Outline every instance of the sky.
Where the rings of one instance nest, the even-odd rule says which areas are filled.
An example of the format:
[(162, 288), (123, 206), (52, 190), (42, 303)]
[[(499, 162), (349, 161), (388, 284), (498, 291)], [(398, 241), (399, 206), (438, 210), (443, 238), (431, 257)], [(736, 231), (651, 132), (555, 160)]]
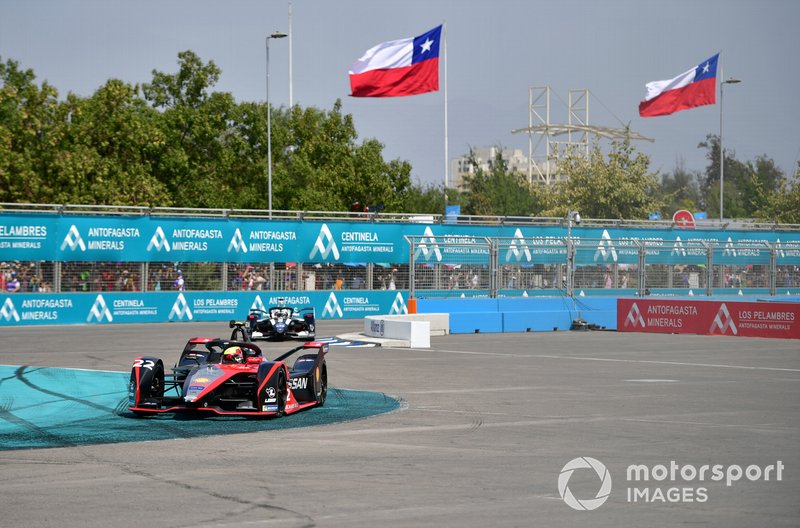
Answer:
[[(722, 110), (724, 147), (743, 162), (766, 154), (787, 174), (793, 173), (800, 155), (800, 0), (411, 0), (135, 0), (0, 0), (0, 60), (13, 59), (55, 87), (62, 99), (70, 92), (89, 97), (111, 77), (133, 84), (151, 82), (153, 70), (176, 73), (179, 51), (190, 50), (223, 70), (215, 90), (231, 92), (237, 101), (266, 101), (266, 36), (275, 31), (288, 32), (291, 5), (291, 79), (289, 75), (290, 39), (270, 40), (269, 99), (274, 107), (288, 106), (290, 84), (293, 103), (327, 110), (340, 98), (345, 113), (352, 114), (360, 141), (373, 137), (384, 145), (384, 158), (407, 160), (412, 166), (412, 182), (441, 186), (445, 175), (445, 87), (447, 104), (447, 151), (450, 159), (465, 155), (470, 148), (497, 146), (528, 151), (528, 135), (510, 132), (528, 126), (529, 88), (551, 87), (551, 124), (568, 123), (568, 91), (589, 89), (589, 124), (608, 127), (629, 126), (655, 142), (635, 141), (635, 149), (651, 157), (651, 172), (670, 173), (679, 165), (690, 171), (705, 171), (707, 151), (697, 146), (708, 134), (720, 134), (720, 102), (664, 117), (640, 118), (637, 111), (647, 82), (673, 78), (721, 51), (722, 77), (741, 79), (741, 84), (726, 85)], [(445, 22), (446, 54), (440, 56), (440, 92), (395, 98), (350, 98), (348, 69), (369, 48), (381, 42), (419, 35)]]

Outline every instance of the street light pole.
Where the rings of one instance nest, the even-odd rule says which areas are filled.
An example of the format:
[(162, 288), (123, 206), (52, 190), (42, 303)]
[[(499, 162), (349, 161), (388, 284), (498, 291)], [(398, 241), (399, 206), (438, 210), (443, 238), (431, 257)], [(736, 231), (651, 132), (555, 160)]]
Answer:
[(724, 188), (724, 155), (723, 132), (723, 89), (725, 84), (734, 84), (739, 83), (742, 81), (732, 78), (728, 78), (730, 79), (720, 82), (720, 132), (719, 136), (720, 160), (720, 211), (719, 215), (721, 224), (723, 220), (723, 214), (724, 196), (723, 192)]
[(273, 212), (272, 199), (273, 194), (272, 190), (272, 165), (271, 142), (271, 110), (269, 92), (270, 81), (269, 64), (269, 44), (271, 39), (285, 38), (287, 34), (277, 31), (266, 37), (266, 95), (267, 117), (267, 130), (268, 152), (268, 212), (270, 220)]
[(289, 93), (288, 95), (289, 109), (293, 108), (293, 88), (292, 84), (293, 72), (293, 63), (292, 59), (293, 41), (292, 12), (292, 4), (290, 0), (288, 7), (288, 31), (289, 39), (288, 43), (289, 51), (289, 62), (288, 66), (289, 84)]

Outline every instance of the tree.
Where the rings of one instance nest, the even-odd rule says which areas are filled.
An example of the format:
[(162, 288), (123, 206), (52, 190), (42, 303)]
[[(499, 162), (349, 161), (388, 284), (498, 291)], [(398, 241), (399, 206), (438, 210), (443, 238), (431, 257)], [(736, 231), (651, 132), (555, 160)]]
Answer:
[(770, 189), (758, 179), (753, 182), (759, 206), (753, 215), (756, 219), (780, 223), (800, 224), (800, 178), (800, 162), (798, 164), (794, 180), (790, 183), (784, 179), (779, 182), (776, 189)]
[(158, 123), (165, 138), (165, 144), (155, 169), (159, 179), (167, 187), (175, 205), (185, 207), (230, 208), (235, 203), (241, 190), (241, 178), (230, 170), (236, 159), (226, 141), (232, 137), (230, 132), (238, 112), (232, 94), (210, 91), (220, 76), (220, 70), (212, 61), (205, 63), (192, 51), (179, 52), (179, 71), (173, 75), (153, 70), (153, 82), (143, 85), (144, 96), (154, 107), (162, 112)]
[(209, 98), (209, 89), (213, 87), (219, 79), (221, 71), (212, 60), (205, 64), (192, 50), (178, 52), (179, 71), (173, 75), (153, 70), (153, 78), (152, 82), (143, 86), (145, 98), (151, 102), (155, 108), (175, 109), (185, 107), (199, 109)]
[(110, 80), (87, 100), (70, 94), (60, 106), (60, 113), (68, 116), (64, 120), (67, 125), (61, 137), (53, 173), (53, 192), (49, 201), (60, 203), (163, 206), (172, 204), (166, 186), (153, 174), (154, 162), (158, 157), (165, 142), (164, 136), (157, 126), (158, 113), (147, 106), (139, 96), (138, 88), (117, 80)]
[(301, 109), (298, 105), (288, 110), (283, 109), (273, 114), (273, 177), (274, 201), (276, 208), (307, 210), (319, 210), (324, 207), (334, 211), (349, 211), (354, 201), (369, 206), (383, 206), (387, 212), (402, 210), (405, 195), (410, 185), (411, 164), (400, 160), (385, 162), (382, 156), (383, 145), (373, 138), (358, 144), (352, 116), (341, 114), (341, 101), (337, 100), (330, 112), (311, 108)]
[[(785, 174), (775, 164), (773, 160), (765, 155), (758, 156), (754, 162), (741, 162), (735, 158), (735, 152), (725, 149), (724, 179), (723, 184), (724, 200), (723, 215), (728, 218), (749, 218), (757, 216), (756, 212), (766, 210), (764, 200), (771, 196), (777, 196), (788, 189)], [(705, 174), (705, 179), (701, 186), (709, 212), (719, 210), (719, 193), (720, 185), (719, 156), (720, 148), (718, 136), (708, 135), (706, 141), (700, 143), (697, 147), (708, 149), (706, 156), (709, 161)]]
[(465, 196), (466, 200), (464, 213), (474, 215), (509, 216), (528, 216), (537, 208), (537, 204), (532, 193), (525, 176), (515, 172), (509, 171), (507, 160), (503, 159), (503, 148), (499, 146), (495, 148), (495, 158), (488, 163), (489, 171), (484, 170), (481, 161), (477, 157), (474, 149), (470, 148), (468, 162), (474, 172), (464, 177), (466, 189)]
[(636, 153), (629, 140), (612, 142), (607, 161), (598, 145), (594, 146), (588, 159), (576, 153), (570, 153), (558, 162), (559, 173), (567, 175), (568, 179), (554, 184), (551, 196), (545, 198), (545, 210), (540, 214), (544, 216), (565, 217), (569, 209), (578, 210), (585, 218), (627, 219), (648, 218), (651, 213), (661, 209), (661, 201), (657, 198), (658, 186), (656, 175), (648, 172), (649, 157), (641, 153)]
[(410, 186), (404, 197), (404, 202), (401, 208), (402, 212), (417, 214), (442, 214), (445, 209), (445, 205), (462, 205), (464, 199), (461, 193), (455, 189), (447, 189), (447, 201), (442, 186), (431, 184), (424, 185), (419, 183)]
[[(724, 178), (722, 182), (724, 197), (723, 215), (728, 218), (745, 218), (750, 216), (751, 210), (747, 205), (747, 182), (751, 173), (746, 164), (742, 163), (735, 158), (735, 152), (726, 148), (724, 163)], [(701, 183), (701, 191), (709, 217), (715, 216), (714, 213), (720, 210), (720, 147), (719, 136), (709, 134), (704, 142), (699, 143), (698, 148), (706, 148), (708, 163), (705, 172), (705, 176)]]
[(680, 210), (699, 211), (702, 207), (702, 200), (698, 183), (700, 178), (700, 174), (696, 172), (691, 172), (686, 169), (682, 160), (677, 163), (672, 174), (665, 174), (662, 178), (660, 189), (659, 197), (665, 205), (664, 216), (671, 217), (676, 211)]
[(57, 109), (57, 90), (45, 82), (37, 87), (33, 71), (21, 69), (19, 63), (10, 59), (4, 63), (0, 62), (0, 202), (38, 202), (47, 201), (52, 192), (51, 177), (54, 157), (62, 128), (58, 122)]

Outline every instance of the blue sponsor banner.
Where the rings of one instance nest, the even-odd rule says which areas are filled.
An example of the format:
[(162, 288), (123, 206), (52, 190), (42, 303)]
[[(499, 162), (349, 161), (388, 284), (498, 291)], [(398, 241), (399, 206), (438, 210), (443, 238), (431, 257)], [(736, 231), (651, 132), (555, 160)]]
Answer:
[[(449, 263), (486, 263), (489, 257), (484, 241), (485, 237), (511, 239), (500, 261), (519, 263), (546, 263), (566, 255), (566, 226), (507, 227), (442, 224), (293, 221), (282, 220), (132, 216), (98, 216), (23, 214), (0, 214), (0, 260), (172, 262), (231, 262), (408, 263), (409, 247), (403, 236), (417, 237), (417, 261)], [(715, 245), (715, 262), (737, 265), (769, 262), (768, 243), (777, 246), (777, 264), (800, 264), (800, 232), (735, 231), (609, 227), (574, 227), (571, 232), (576, 248), (576, 262), (580, 264), (637, 263), (639, 246), (644, 244), (649, 262), (669, 264), (702, 263), (706, 260), (705, 244)]]
[(71, 324), (93, 324), (244, 320), (251, 309), (265, 310), (282, 302), (294, 308), (313, 307), (316, 319), (358, 319), (368, 315), (407, 314), (407, 292), (401, 291), (363, 291), (264, 292), (184, 292), (45, 294), (6, 295), (0, 297), (0, 326)]
[(5, 260), (54, 260), (57, 236), (56, 232), (59, 217), (52, 215), (0, 215), (0, 259)]
[(305, 245), (301, 247), (301, 251), (296, 260), (304, 262), (341, 262), (345, 263), (364, 262), (380, 263), (385, 262), (408, 262), (408, 246), (403, 237), (406, 226), (399, 224), (345, 223), (329, 223), (303, 224)]
[(225, 259), (230, 262), (292, 262), (305, 261), (300, 256), (303, 250), (304, 240), (308, 235), (303, 224), (296, 222), (253, 220), (241, 220), (232, 225), (233, 229), (225, 250)]

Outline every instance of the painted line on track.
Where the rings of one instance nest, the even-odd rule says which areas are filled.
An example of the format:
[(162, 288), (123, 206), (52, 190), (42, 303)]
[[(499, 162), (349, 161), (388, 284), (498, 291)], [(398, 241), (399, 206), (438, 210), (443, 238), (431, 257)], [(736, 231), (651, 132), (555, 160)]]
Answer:
[(641, 360), (610, 358), (587, 357), (575, 356), (561, 356), (551, 355), (503, 353), (444, 350), (439, 349), (434, 352), (442, 353), (472, 355), (484, 355), (496, 357), (545, 359), (587, 361), (630, 363), (663, 365), (697, 367), (719, 368), (749, 370), (764, 371), (787, 372), (800, 372), (800, 369), (774, 367), (731, 365), (721, 364), (680, 362), (657, 360)]

